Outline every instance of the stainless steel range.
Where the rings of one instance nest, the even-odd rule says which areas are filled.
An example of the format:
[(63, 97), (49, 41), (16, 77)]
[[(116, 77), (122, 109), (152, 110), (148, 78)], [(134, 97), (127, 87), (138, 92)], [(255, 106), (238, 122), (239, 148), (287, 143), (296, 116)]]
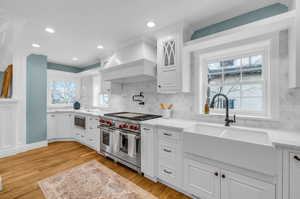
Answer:
[(101, 134), (100, 152), (106, 156), (107, 156), (122, 164), (123, 164), (135, 170), (140, 173), (141, 169), (141, 137), (140, 122), (161, 117), (162, 116), (156, 115), (152, 115), (139, 113), (121, 112), (119, 113), (114, 113), (106, 114), (100, 118), (100, 136)]

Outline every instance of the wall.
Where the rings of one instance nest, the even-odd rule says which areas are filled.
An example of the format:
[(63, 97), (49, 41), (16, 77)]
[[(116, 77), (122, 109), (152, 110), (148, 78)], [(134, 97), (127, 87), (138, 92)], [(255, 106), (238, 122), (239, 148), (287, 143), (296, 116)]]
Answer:
[(29, 55), (27, 58), (27, 81), (26, 85), (27, 89), (26, 96), (26, 110), (27, 108), (26, 123), (27, 126), (26, 131), (27, 131), (26, 138), (26, 143), (29, 144), (46, 140), (47, 138), (47, 57), (42, 55)]
[(207, 36), (216, 33), (223, 31), (253, 22), (259, 20), (287, 12), (288, 11), (288, 7), (282, 4), (278, 3), (259, 9), (250, 12), (218, 23), (202, 28), (198, 30), (193, 33), (191, 38), (192, 40)]
[[(152, 81), (148, 82), (125, 84), (123, 87), (123, 91), (112, 95), (110, 104), (114, 111), (133, 111), (149, 113), (160, 114), (159, 104), (162, 103), (174, 104), (174, 112), (173, 116), (176, 118), (197, 120), (202, 121), (224, 123), (224, 116), (202, 116), (196, 115), (194, 105), (195, 101), (195, 97), (193, 92), (186, 94), (182, 93), (169, 95), (158, 94), (156, 91), (156, 81)], [(280, 95), (280, 117), (278, 121), (266, 120), (250, 118), (246, 119), (238, 118), (238, 125), (254, 127), (258, 127), (282, 129), (296, 131), (300, 131), (300, 125), (299, 121), (300, 115), (300, 89), (288, 89), (288, 67), (289, 63), (288, 54), (288, 32), (286, 31), (280, 34), (280, 41), (279, 45), (280, 53), (279, 75), (280, 87), (278, 88)], [(142, 90), (145, 96), (145, 106), (139, 106), (131, 100), (133, 94), (138, 94)]]

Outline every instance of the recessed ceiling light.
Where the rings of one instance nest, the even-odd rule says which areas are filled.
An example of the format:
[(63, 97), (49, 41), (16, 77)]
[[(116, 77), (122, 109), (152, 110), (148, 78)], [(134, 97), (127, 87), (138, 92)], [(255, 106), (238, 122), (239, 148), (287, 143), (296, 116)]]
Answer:
[(103, 49), (104, 47), (102, 45), (98, 45), (97, 48), (99, 49)]
[(55, 30), (51, 28), (47, 27), (46, 29), (45, 27), (45, 31), (49, 33), (53, 33), (51, 34), (55, 33)]
[(32, 47), (36, 48), (40, 48), (40, 45), (35, 43), (31, 45), (33, 46)]
[(147, 24), (147, 27), (152, 28), (156, 26), (156, 25), (153, 21), (149, 21)]
[(78, 61), (78, 58), (77, 57), (73, 57), (72, 60), (74, 61)]

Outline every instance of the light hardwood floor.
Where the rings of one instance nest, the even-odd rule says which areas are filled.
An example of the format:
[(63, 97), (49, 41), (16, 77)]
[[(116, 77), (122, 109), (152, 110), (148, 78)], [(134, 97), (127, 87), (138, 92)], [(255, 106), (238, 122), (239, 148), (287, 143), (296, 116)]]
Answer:
[(120, 175), (126, 178), (157, 197), (161, 199), (189, 199), (188, 197), (171, 189), (159, 183), (155, 183), (149, 180), (133, 171), (114, 162), (98, 154), (94, 151), (78, 143), (72, 142), (61, 142), (57, 143), (53, 143), (46, 147), (30, 151), (9, 157), (0, 159), (0, 175), (4, 184), (4, 190), (0, 194), (0, 199), (13, 199), (17, 198), (24, 199), (45, 199), (40, 189), (37, 184), (38, 181), (70, 168), (74, 167), (91, 160), (96, 160), (105, 165)]

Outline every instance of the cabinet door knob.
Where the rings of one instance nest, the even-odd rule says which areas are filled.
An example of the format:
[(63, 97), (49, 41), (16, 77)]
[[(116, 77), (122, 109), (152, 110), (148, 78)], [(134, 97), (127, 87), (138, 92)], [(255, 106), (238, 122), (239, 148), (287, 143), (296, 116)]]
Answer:
[(299, 157), (295, 155), (294, 158), (295, 160), (300, 161), (300, 158)]
[(158, 85), (159, 88), (161, 88), (161, 85)]
[(224, 179), (226, 178), (226, 175), (224, 174), (223, 173), (221, 177)]
[(213, 174), (218, 177), (220, 175), (218, 174), (220, 173), (216, 172)]

